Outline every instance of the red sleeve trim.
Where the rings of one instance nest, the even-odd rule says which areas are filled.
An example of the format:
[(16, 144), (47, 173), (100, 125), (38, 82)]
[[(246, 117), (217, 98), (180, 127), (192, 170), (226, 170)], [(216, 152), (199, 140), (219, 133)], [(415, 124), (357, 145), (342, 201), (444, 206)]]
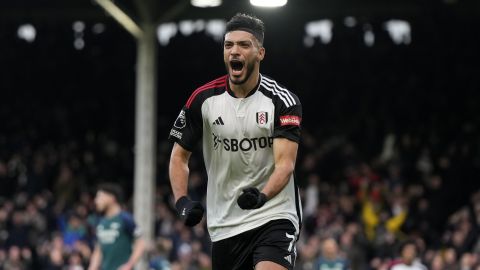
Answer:
[(227, 79), (227, 75), (225, 75), (202, 86), (196, 89), (191, 95), (187, 101), (186, 106), (188, 108), (190, 108), (191, 105), (195, 99), (197, 95), (204, 91), (215, 88), (223, 87), (226, 86)]

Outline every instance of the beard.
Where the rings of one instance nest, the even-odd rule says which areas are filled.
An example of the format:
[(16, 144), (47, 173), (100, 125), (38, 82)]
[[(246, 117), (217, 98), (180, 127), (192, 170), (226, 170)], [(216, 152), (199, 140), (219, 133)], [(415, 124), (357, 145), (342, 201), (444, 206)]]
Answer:
[(249, 79), (253, 72), (255, 67), (255, 62), (253, 61), (250, 62), (246, 62), (244, 68), (246, 69), (244, 78), (242, 80), (241, 77), (233, 77), (233, 79), (229, 72), (230, 68), (230, 67), (228, 63), (225, 63), (227, 71), (229, 74), (229, 81), (236, 85), (240, 85), (244, 83)]

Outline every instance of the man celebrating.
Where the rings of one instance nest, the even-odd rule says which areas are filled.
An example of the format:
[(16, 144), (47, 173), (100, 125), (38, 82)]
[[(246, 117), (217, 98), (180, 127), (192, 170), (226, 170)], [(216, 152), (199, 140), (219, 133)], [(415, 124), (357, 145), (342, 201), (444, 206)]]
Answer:
[(246, 269), (269, 270), (293, 269), (296, 257), (295, 243), (300, 229), (301, 219), (301, 205), (293, 174), (300, 137), (300, 126), (302, 114), (301, 104), (295, 95), (272, 79), (259, 73), (260, 63), (265, 57), (263, 22), (257, 18), (243, 14), (237, 14), (227, 23), (223, 50), (225, 64), (228, 74), (198, 88), (190, 96), (176, 120), (169, 136), (175, 143), (172, 150), (169, 170), (171, 185), (176, 201), (177, 210), (187, 226), (193, 226), (201, 221), (204, 209), (200, 202), (189, 200), (187, 192), (189, 170), (188, 162), (195, 145), (201, 138), (203, 145), (203, 153), (208, 176), (207, 199), (207, 224), (212, 241), (212, 258), (213, 270), (242, 270)]
[(131, 215), (124, 211), (123, 212), (120, 204), (122, 196), (122, 190), (118, 185), (106, 183), (99, 186), (95, 199), (95, 203), (97, 210), (103, 214), (103, 216), (96, 228), (97, 242), (90, 263), (89, 270), (131, 270), (143, 254), (145, 245), (143, 240), (139, 236), (139, 231)]

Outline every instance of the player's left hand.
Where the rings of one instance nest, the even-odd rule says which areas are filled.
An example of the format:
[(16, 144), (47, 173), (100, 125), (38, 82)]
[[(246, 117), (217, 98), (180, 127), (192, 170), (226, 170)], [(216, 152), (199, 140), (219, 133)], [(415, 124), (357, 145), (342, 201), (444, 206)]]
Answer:
[(252, 209), (257, 209), (261, 207), (267, 202), (267, 198), (265, 194), (260, 192), (257, 188), (251, 187), (241, 190), (244, 192), (237, 198), (237, 203), (240, 207), (241, 208), (245, 210)]

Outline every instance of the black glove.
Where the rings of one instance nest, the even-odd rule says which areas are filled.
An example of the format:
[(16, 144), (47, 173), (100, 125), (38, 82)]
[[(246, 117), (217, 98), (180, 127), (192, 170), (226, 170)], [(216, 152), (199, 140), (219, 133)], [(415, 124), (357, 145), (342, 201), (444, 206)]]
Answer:
[(202, 219), (204, 212), (204, 208), (199, 201), (191, 201), (188, 197), (184, 196), (177, 200), (177, 201), (175, 205), (178, 212), (181, 218), (186, 226), (192, 227), (199, 223)]
[(251, 187), (241, 190), (244, 192), (237, 198), (237, 203), (240, 207), (241, 208), (245, 210), (248, 209), (256, 209), (261, 207), (267, 202), (267, 198), (265, 194), (260, 192), (257, 188)]

